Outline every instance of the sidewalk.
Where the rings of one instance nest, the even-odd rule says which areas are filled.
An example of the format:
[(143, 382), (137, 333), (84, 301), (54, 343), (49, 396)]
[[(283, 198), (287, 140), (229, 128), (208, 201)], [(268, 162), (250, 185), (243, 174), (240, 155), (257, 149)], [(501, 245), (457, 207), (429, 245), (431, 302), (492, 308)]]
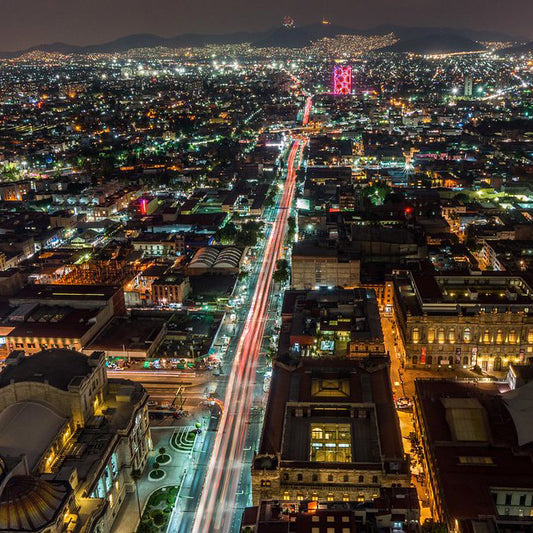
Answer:
[[(153, 451), (149, 453), (148, 465), (143, 473), (142, 477), (138, 482), (139, 499), (142, 512), (151, 494), (156, 490), (162, 487), (175, 485), (179, 486), (184, 470), (189, 461), (189, 454), (179, 452), (173, 449), (170, 444), (170, 440), (173, 434), (180, 426), (177, 427), (151, 428), (154, 447)], [(136, 494), (135, 491), (127, 494), (111, 530), (111, 533), (135, 533), (137, 527), (139, 522), (139, 514)], [(148, 476), (156, 456), (159, 455), (158, 449), (162, 447), (166, 448), (167, 452), (172, 458), (171, 462), (167, 465), (161, 466), (166, 474), (161, 480), (153, 481), (149, 480)]]

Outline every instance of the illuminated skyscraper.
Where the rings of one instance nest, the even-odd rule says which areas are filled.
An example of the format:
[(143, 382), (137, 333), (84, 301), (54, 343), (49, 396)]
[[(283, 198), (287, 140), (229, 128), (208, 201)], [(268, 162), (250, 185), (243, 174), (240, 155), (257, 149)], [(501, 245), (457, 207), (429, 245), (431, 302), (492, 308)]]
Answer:
[(333, 93), (336, 95), (344, 95), (351, 94), (352, 90), (352, 67), (344, 65), (334, 65), (333, 82)]
[(473, 90), (473, 81), (471, 76), (465, 76), (464, 79), (464, 96), (468, 97), (472, 96)]

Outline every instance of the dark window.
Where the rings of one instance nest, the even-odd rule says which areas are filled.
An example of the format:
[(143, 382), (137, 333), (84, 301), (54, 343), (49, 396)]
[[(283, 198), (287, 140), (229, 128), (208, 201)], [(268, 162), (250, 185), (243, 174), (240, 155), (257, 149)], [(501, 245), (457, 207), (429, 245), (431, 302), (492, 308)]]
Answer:
[(284, 481), (288, 481), (289, 479), (289, 475), (288, 473), (284, 473), (283, 476)]
[(519, 505), (521, 506), (525, 506), (526, 504), (526, 495), (524, 494), (520, 496)]
[(378, 483), (378, 476), (373, 476), (372, 479), (372, 483), (374, 484)]
[(314, 482), (318, 481), (318, 476), (317, 474), (313, 474), (312, 477), (312, 481), (314, 481)]
[(303, 475), (302, 474), (298, 474), (297, 476), (297, 480), (300, 481), (304, 480), (303, 479)]
[(331, 481), (329, 482), (333, 481), (333, 475), (329, 474), (331, 475), (328, 475), (328, 481)]
[(505, 499), (505, 505), (511, 505), (512, 501), (512, 494), (506, 494)]
[(359, 475), (358, 482), (360, 483), (364, 483), (364, 477), (363, 475)]
[(350, 481), (349, 480), (349, 476), (348, 475), (344, 475), (343, 477), (343, 481), (346, 482)]

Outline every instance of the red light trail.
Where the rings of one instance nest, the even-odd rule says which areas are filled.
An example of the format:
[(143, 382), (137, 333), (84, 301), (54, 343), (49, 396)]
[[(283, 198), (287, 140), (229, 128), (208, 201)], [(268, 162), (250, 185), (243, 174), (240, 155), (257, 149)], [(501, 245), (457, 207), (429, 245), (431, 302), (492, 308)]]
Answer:
[(302, 124), (305, 126), (307, 125), (309, 120), (310, 112), (312, 105), (312, 97), (308, 97), (306, 101), (306, 102), (303, 114)]
[(235, 497), (242, 469), (242, 462), (250, 412), (253, 401), (253, 391), (256, 369), (268, 313), (272, 276), (281, 253), (286, 231), (287, 221), (293, 200), (296, 183), (296, 171), (303, 157), (301, 151), (298, 162), (295, 167), (297, 155), (305, 143), (297, 139), (291, 147), (287, 160), (287, 177), (276, 218), (266, 244), (262, 265), (254, 295), (235, 354), (233, 365), (224, 400), (225, 409), (222, 414), (207, 471), (203, 490), (198, 505), (192, 530), (195, 533), (219, 532), (227, 533), (232, 525)]

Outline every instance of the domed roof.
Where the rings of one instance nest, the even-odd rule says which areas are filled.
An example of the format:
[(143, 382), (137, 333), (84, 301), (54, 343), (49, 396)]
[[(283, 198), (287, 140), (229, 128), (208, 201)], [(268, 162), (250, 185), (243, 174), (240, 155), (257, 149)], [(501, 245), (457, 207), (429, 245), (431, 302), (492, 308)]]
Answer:
[(27, 475), (15, 475), (9, 479), (0, 496), (0, 531), (39, 531), (53, 522), (61, 511), (70, 491), (67, 484), (46, 481), (39, 478)]

